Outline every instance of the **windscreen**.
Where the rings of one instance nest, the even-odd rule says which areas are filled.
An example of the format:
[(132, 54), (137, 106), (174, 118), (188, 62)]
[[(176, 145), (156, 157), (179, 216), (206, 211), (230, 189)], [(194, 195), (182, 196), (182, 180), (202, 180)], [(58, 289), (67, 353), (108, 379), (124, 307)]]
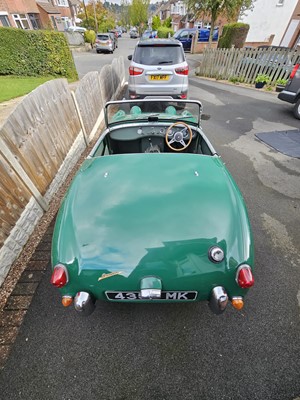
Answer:
[(160, 45), (144, 46), (140, 45), (136, 47), (135, 52), (133, 57), (133, 61), (139, 64), (148, 65), (168, 65), (177, 64), (181, 63), (185, 61), (183, 51), (181, 46), (167, 45), (158, 44)]
[(103, 34), (100, 34), (102, 35), (97, 35), (97, 39), (100, 40), (104, 40), (102, 41), (107, 40), (109, 39), (109, 35), (105, 34), (107, 35)]
[(150, 99), (146, 99), (141, 101), (138, 100), (130, 101), (112, 102), (107, 104), (105, 109), (107, 125), (121, 124), (130, 122), (147, 121), (151, 123), (167, 121), (173, 122), (180, 121), (184, 121), (195, 126), (199, 126), (201, 109), (201, 103), (197, 101), (168, 100), (158, 99), (152, 100)]

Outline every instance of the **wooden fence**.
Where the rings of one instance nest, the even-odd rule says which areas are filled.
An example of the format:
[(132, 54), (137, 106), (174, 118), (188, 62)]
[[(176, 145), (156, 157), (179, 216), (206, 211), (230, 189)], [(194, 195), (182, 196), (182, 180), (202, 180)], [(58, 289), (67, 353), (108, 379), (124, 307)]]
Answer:
[(86, 75), (79, 83), (75, 92), (70, 91), (68, 83), (65, 79), (60, 79), (49, 81), (39, 87), (24, 98), (0, 128), (0, 281), (1, 285), (11, 266), (22, 250), (39, 219), (48, 206), (52, 197), (66, 175), (62, 170), (68, 170), (75, 164), (86, 146), (104, 123), (103, 105), (109, 100), (117, 98), (125, 83), (124, 59), (121, 57), (114, 60), (111, 65), (103, 67), (100, 72), (92, 72)]
[(259, 74), (265, 74), (269, 76), (270, 84), (275, 84), (278, 79), (288, 79), (294, 65), (300, 62), (300, 52), (296, 50), (269, 48), (261, 48), (259, 49), (205, 49), (203, 55), (203, 59), (200, 66), (196, 70), (196, 75), (225, 80), (239, 81), (244, 83), (253, 84), (256, 78)]

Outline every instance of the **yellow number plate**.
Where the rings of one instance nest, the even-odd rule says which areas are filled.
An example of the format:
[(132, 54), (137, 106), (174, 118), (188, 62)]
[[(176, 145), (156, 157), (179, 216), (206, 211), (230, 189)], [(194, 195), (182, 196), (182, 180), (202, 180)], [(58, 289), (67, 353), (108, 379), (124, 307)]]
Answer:
[(167, 75), (151, 75), (150, 78), (150, 80), (168, 80), (169, 78), (169, 76)]

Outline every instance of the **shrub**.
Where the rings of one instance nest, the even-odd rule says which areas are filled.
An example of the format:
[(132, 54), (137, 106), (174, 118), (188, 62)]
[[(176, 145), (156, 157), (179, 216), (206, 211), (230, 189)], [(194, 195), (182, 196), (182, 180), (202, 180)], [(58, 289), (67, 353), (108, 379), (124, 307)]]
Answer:
[(257, 75), (257, 76), (255, 80), (255, 83), (264, 83), (268, 84), (270, 82), (270, 78), (269, 75), (264, 74), (261, 74)]
[(165, 27), (170, 28), (172, 27), (172, 19), (173, 18), (169, 17), (163, 22), (163, 26)]
[(159, 30), (157, 29), (161, 26), (161, 22), (159, 16), (153, 16), (152, 21), (152, 29), (155, 30)]
[(228, 81), (236, 84), (243, 83), (244, 83), (245, 79), (244, 76), (233, 76), (229, 77)]
[(174, 35), (174, 31), (170, 28), (165, 27), (161, 26), (162, 27), (159, 27), (157, 31), (158, 31), (158, 38), (169, 38), (167, 37), (172, 36)]
[(65, 77), (71, 80), (78, 79), (78, 77), (73, 58), (64, 34), (55, 31), (33, 30), (24, 30), (16, 28), (12, 28), (0, 27), (0, 75), (40, 76), (54, 76)]
[(232, 23), (230, 24), (224, 25), (221, 37), (220, 38), (218, 44), (218, 48), (229, 48), (233, 47), (237, 48), (241, 48), (243, 47), (249, 30), (249, 26), (248, 24), (240, 23)]
[(92, 46), (95, 42), (96, 38), (96, 34), (94, 30), (88, 30), (84, 32), (84, 38), (85, 42), (90, 43)]
[(286, 79), (284, 79), (280, 78), (282, 79), (277, 79), (276, 81), (276, 85), (280, 85), (285, 86), (287, 84), (288, 80)]
[(229, 82), (236, 83), (240, 82), (239, 81), (239, 77), (235, 76), (233, 76), (229, 78)]

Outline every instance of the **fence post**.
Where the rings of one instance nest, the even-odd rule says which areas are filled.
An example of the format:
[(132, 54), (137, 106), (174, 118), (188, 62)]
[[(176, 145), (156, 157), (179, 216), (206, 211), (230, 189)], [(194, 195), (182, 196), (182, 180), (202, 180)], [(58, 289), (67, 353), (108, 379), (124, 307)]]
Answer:
[(86, 133), (86, 132), (83, 121), (81, 116), (79, 107), (77, 101), (74, 91), (71, 91), (71, 93), (74, 103), (77, 115), (79, 119), (81, 127), (83, 133), (83, 137), (87, 148), (88, 145), (88, 139)]

